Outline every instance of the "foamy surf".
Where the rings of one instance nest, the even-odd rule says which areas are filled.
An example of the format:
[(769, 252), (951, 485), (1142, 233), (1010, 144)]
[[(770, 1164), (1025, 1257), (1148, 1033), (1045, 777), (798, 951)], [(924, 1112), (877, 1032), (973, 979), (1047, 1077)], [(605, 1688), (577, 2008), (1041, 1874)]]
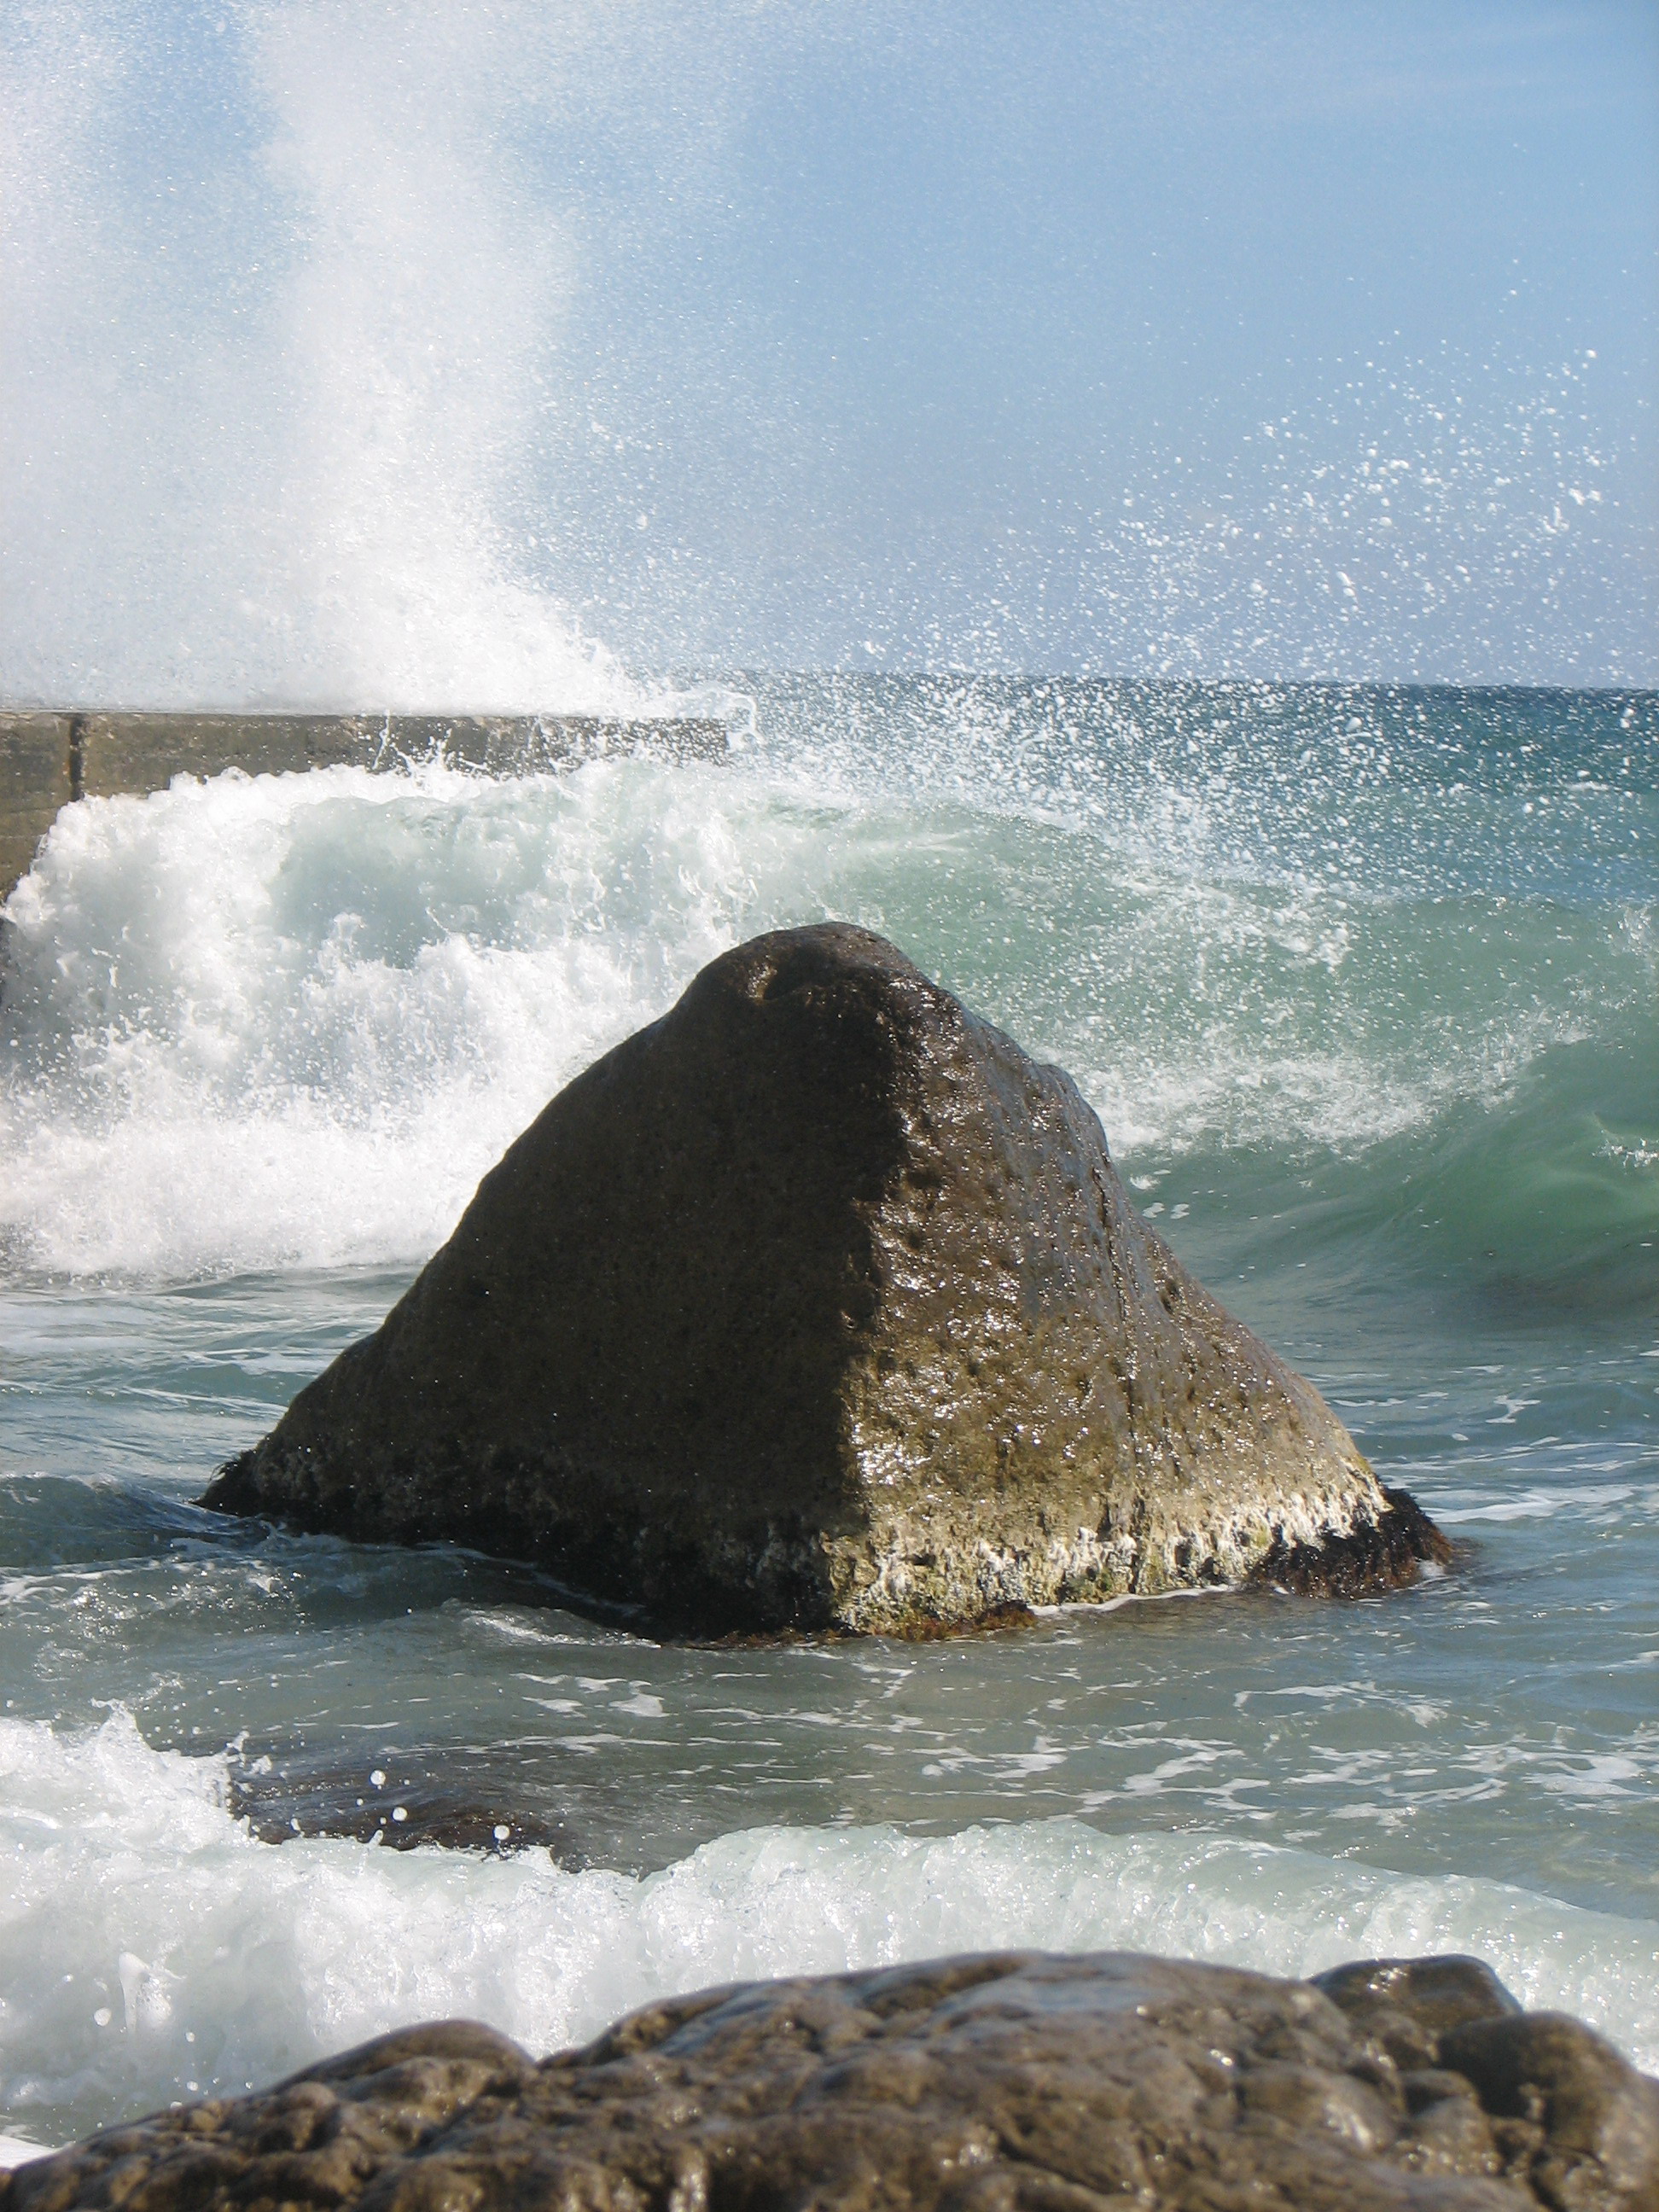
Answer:
[[(1492, 877), (1492, 850), (1515, 845), (1512, 801), (1424, 779), (1397, 817), (1364, 817), (1341, 778), (1373, 775), (1374, 734), (1291, 781), (1270, 747), (1252, 757), (1224, 714), (1190, 725), (1202, 772), (1109, 686), (1079, 693), (1079, 725), (1056, 730), (1049, 685), (988, 732), (974, 686), (915, 688), (917, 754), (879, 758), (860, 702), (829, 689), (816, 721), (789, 695), (769, 702), (761, 739), (720, 767), (600, 761), (575, 774), (495, 782), (430, 762), (394, 776), (345, 769), (198, 783), (68, 808), (6, 908), (8, 1068), (0, 1081), (0, 1242), (16, 1264), (55, 1273), (173, 1279), (270, 1267), (410, 1265), (447, 1236), (482, 1173), (562, 1081), (668, 1005), (708, 957), (759, 929), (835, 915), (883, 930), (977, 1007), (1079, 1076), (1152, 1216), (1192, 1195), (1162, 1185), (1173, 1164), (1251, 1155), (1280, 1176), (1382, 1158), (1383, 1176), (1347, 1177), (1339, 1195), (1347, 1220), (1401, 1170), (1437, 1177), (1433, 1212), (1461, 1249), (1558, 1259), (1592, 1234), (1640, 1243), (1659, 1215), (1640, 1115), (1654, 1075), (1652, 902), (1515, 903), (1499, 883), (1571, 872), (1589, 804), (1575, 780), (1556, 828)], [(1540, 1229), (1535, 1196), (1566, 1188), (1574, 1216)], [(1334, 860), (1312, 861), (1330, 815), (1344, 820)]]
[[(580, 2036), (657, 1990), (990, 1944), (1130, 1945), (1300, 1972), (1369, 1952), (1474, 1949), (1528, 2001), (1577, 2010), (1653, 2062), (1656, 1999), (1654, 1248), (1659, 1231), (1652, 707), (1562, 701), (794, 680), (763, 686), (756, 740), (718, 768), (625, 760), (501, 784), (445, 769), (221, 781), (69, 809), (9, 909), (0, 1083), (0, 1292), (9, 1362), (0, 1494), (1, 1823), (0, 2126), (55, 2142), (143, 2106), (261, 2080), (396, 2021), (471, 2011), (542, 2048)], [(505, 1145), (570, 1073), (668, 1006), (702, 963), (739, 937), (832, 914), (873, 926), (1089, 1091), (1136, 1199), (1205, 1281), (1324, 1388), (1374, 1463), (1468, 1541), (1450, 1576), (1382, 1604), (1317, 1607), (1264, 1595), (1060, 1620), (969, 1645), (723, 1652), (642, 1644), (577, 1621), (534, 1577), (465, 1554), (337, 1546), (211, 1522), (187, 1502), (349, 1338), (374, 1327)], [(429, 1809), (500, 1806), (561, 1849), (493, 1859), (319, 1838), (374, 1768)], [(240, 1740), (268, 1784), (262, 1818), (307, 1832), (274, 1847), (232, 1818), (225, 1760), (178, 1755)]]
[(1102, 1835), (1075, 1821), (1018, 1824), (924, 1838), (889, 1829), (763, 1829), (731, 1833), (656, 1875), (562, 1871), (538, 1850), (507, 1861), (312, 1839), (260, 1844), (226, 1810), (226, 1762), (152, 1750), (131, 1717), (117, 1713), (91, 1735), (70, 1739), (39, 1724), (0, 1722), (6, 2007), (0, 2013), (0, 2105), (13, 2123), (56, 2140), (176, 2098), (242, 2089), (398, 2023), (457, 2014), (488, 2020), (538, 2052), (571, 2043), (651, 1996), (747, 1977), (853, 1968), (965, 1949), (1131, 1948), (1300, 1975), (1357, 1956), (1452, 1950), (1483, 1956), (1528, 2005), (1564, 2007), (1595, 2022), (1649, 2066), (1659, 2063), (1659, 1924), (1597, 1914), (1476, 1878), (1413, 1879), (1217, 1836)]
[(66, 811), (9, 906), (14, 1072), (0, 1097), (0, 1139), (10, 1153), (3, 1226), (37, 1265), (72, 1273), (180, 1273), (288, 1264), (335, 1265), (417, 1258), (445, 1235), (481, 1173), (563, 1079), (653, 1012), (731, 937), (747, 872), (725, 806), (702, 793), (700, 772), (599, 763), (580, 775), (494, 783), (433, 762), (399, 776), (350, 769), (178, 784), (149, 798), (98, 800)]

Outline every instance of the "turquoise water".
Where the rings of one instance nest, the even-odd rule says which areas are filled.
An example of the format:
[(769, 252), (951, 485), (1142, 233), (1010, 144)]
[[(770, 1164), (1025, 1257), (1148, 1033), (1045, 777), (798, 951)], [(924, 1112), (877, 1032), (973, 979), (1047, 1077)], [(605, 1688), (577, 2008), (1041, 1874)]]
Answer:
[[(490, 783), (428, 763), (402, 775), (239, 779), (74, 809), (11, 902), (1, 1113), (0, 2125), (48, 2141), (208, 2086), (241, 2085), (395, 2020), (465, 2010), (549, 2047), (653, 1992), (743, 1972), (901, 1957), (971, 1942), (1132, 1943), (1300, 1971), (1372, 1949), (1475, 1948), (1534, 2001), (1571, 2004), (1659, 2064), (1659, 712), (1654, 696), (797, 678), (753, 684), (753, 731), (724, 766), (598, 763), (569, 777)], [(669, 1002), (714, 951), (762, 928), (830, 915), (866, 922), (1085, 1086), (1134, 1197), (1206, 1283), (1323, 1387), (1386, 1479), (1413, 1489), (1460, 1546), (1446, 1577), (1353, 1607), (1235, 1593), (1055, 1616), (1027, 1633), (933, 1647), (663, 1648), (578, 1620), (526, 1570), (441, 1551), (400, 1554), (218, 1522), (189, 1501), (342, 1345), (372, 1327), (457, 1217), (479, 1175), (558, 1084)], [(343, 1818), (412, 1850), (318, 1832)]]

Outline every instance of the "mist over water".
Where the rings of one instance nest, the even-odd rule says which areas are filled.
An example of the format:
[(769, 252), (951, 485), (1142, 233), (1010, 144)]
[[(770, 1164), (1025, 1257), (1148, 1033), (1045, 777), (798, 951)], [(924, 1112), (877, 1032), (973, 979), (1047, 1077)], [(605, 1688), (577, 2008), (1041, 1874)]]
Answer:
[(439, 8), (388, 16), (307, 5), (156, 12), (114, 3), (27, 10), (9, 34), (15, 88), (9, 299), (9, 395), (6, 691), (24, 698), (133, 704), (366, 704), (436, 709), (617, 708), (640, 696), (557, 592), (529, 580), (506, 517), (550, 392), (546, 356), (557, 343), (578, 245), (569, 212), (535, 203), (518, 136), (559, 125), (570, 77), (608, 38), (578, 9), (544, 17), (530, 42), (542, 105), (501, 95), (507, 52), (480, 18)]
[[(640, 696), (624, 672), (729, 666), (1065, 668), (1149, 675), (1652, 682), (1656, 670), (1648, 326), (1639, 226), (1595, 314), (1542, 315), (1526, 272), (1507, 270), (1496, 295), (1441, 270), (1439, 330), (1411, 325), (1420, 267), (1362, 320), (1316, 228), (1304, 241), (1320, 308), (1243, 280), (1261, 248), (1263, 174), (1242, 152), (1274, 113), (1311, 161), (1326, 161), (1333, 71), (1372, 70), (1323, 20), (1124, 4), (1020, 33), (949, 11), (642, 0), (627, 9), (416, 0), (384, 12), (302, 0), (158, 7), (153, 0), (25, 0), (0, 26), (1, 323), (0, 698), (86, 704), (302, 704), (463, 710), (620, 708)], [(1373, 123), (1330, 176), (1341, 194), (1370, 152), (1390, 174), (1405, 143)], [(1486, 185), (1471, 176), (1442, 199), (1477, 227)], [(1547, 199), (1532, 216), (1531, 240), (1552, 238), (1561, 211)], [(1235, 201), (1244, 228), (1230, 258), (1220, 233)]]

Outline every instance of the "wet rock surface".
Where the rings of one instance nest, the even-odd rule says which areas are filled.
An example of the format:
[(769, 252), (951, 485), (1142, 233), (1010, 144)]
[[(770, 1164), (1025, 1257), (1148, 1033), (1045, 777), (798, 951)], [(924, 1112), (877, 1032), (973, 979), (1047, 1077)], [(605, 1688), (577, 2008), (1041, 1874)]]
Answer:
[(1407, 1579), (1448, 1547), (1409, 1498), (1384, 1491), (1323, 1399), (1213, 1300), (1127, 1203), (1097, 1118), (1065, 1073), (1038, 1064), (869, 932), (833, 924), (762, 937), (710, 963), (667, 1016), (619, 1046), (560, 1093), (483, 1181), (457, 1230), (374, 1336), (343, 1352), (258, 1446), (223, 1469), (204, 1503), (370, 1540), (451, 1540), (538, 1563), (585, 1602), (624, 1607), (637, 1625), (696, 1634), (831, 1629), (910, 1634), (1018, 1616), (1018, 1608), (1250, 1578), (1351, 1594)]
[(215, 2212), (221, 2207), (362, 2205), (367, 2212), (795, 2212), (805, 2207), (879, 2212), (1075, 2212), (1127, 2203), (1185, 2212), (1651, 2212), (1659, 2203), (1659, 2087), (1581, 2022), (1523, 2013), (1475, 1960), (1373, 1962), (1306, 1983), (1110, 1953), (1088, 1957), (1006, 1954), (726, 1989), (647, 2007), (582, 2049), (537, 2063), (489, 2029), (454, 2021), (392, 2033), (252, 2096), (175, 2108), (21, 2168), (0, 2191), (0, 2212), (125, 2207), (131, 2212)]
[(587, 1856), (568, 1819), (532, 1801), (525, 1791), (505, 1791), (495, 1777), (470, 1775), (466, 1757), (447, 1749), (441, 1760), (403, 1761), (416, 1771), (346, 1766), (302, 1753), (246, 1761), (230, 1771), (228, 1809), (262, 1842), (281, 1844), (300, 1837), (335, 1837), (404, 1850), (431, 1845), (502, 1856), (530, 1848), (547, 1849), (561, 1865), (580, 1865)]

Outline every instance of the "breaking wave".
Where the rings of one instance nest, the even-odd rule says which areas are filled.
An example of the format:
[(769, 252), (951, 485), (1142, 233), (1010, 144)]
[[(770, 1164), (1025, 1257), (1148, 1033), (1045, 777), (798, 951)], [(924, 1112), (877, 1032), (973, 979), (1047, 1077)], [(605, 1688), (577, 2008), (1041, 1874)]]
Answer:
[(888, 1829), (763, 1829), (730, 1833), (656, 1875), (563, 1871), (539, 1850), (506, 1861), (303, 1838), (279, 1846), (256, 1842), (226, 1809), (226, 1762), (154, 1751), (118, 1712), (88, 1738), (71, 1741), (40, 1725), (0, 1722), (0, 1814), (10, 1997), (0, 2017), (0, 2106), (49, 2141), (181, 2096), (242, 2089), (396, 2024), (444, 2014), (485, 2018), (539, 2052), (574, 2042), (651, 1996), (755, 1976), (848, 1969), (964, 1949), (1130, 1948), (1304, 1974), (1352, 1957), (1449, 1950), (1480, 1954), (1528, 2005), (1571, 2008), (1612, 2034), (1647, 2066), (1659, 2061), (1659, 1925), (1584, 1911), (1477, 1878), (1412, 1879), (1216, 1836), (1101, 1835), (1074, 1821), (1017, 1824), (925, 1838)]
[(669, 1003), (714, 953), (759, 929), (837, 915), (878, 927), (1028, 1045), (1078, 1075), (1150, 1211), (1200, 1212), (1218, 1176), (1314, 1243), (1378, 1237), (1495, 1275), (1573, 1275), (1632, 1296), (1659, 1214), (1651, 1097), (1659, 1094), (1659, 930), (1645, 865), (1656, 829), (1651, 793), (1618, 782), (1656, 741), (1607, 714), (1588, 757), (1558, 744), (1548, 781), (1525, 780), (1524, 744), (1437, 756), (1326, 699), (1295, 719), (1213, 690), (1197, 708), (1078, 686), (1069, 722), (1048, 687), (907, 687), (883, 684), (772, 696), (762, 738), (720, 765), (612, 759), (568, 775), (495, 782), (434, 761), (393, 776), (348, 769), (198, 783), (68, 809), (9, 903), (0, 1135), (9, 1161), (0, 1228), (15, 1264), (57, 1273), (175, 1277), (289, 1265), (409, 1265), (446, 1236), (481, 1173), (560, 1083)]

